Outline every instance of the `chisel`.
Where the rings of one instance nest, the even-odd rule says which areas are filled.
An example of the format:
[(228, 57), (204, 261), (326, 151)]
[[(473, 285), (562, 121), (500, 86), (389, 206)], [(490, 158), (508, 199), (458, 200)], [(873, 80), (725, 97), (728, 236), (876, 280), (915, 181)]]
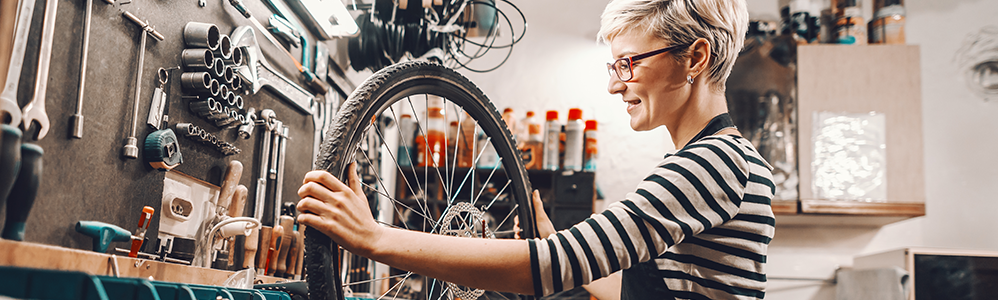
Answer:
[(257, 275), (266, 275), (266, 270), (268, 265), (267, 260), (269, 256), (269, 246), (271, 243), (271, 239), (273, 228), (268, 226), (262, 226), (259, 232), (259, 237), (257, 245), (257, 258), (256, 263)]
[(278, 252), (277, 261), (274, 274), (278, 277), (282, 277), (287, 270), (287, 259), (292, 242), (298, 243), (294, 239), (293, 228), (294, 220), (291, 216), (283, 215), (279, 217), (280, 223), (283, 230)]
[[(229, 247), (229, 266), (242, 266), (245, 259), (244, 253), (245, 241), (246, 236), (238, 235), (230, 238), (227, 244)], [(236, 186), (232, 195), (232, 200), (229, 206), (228, 215), (230, 217), (242, 217), (245, 205), (248, 189), (244, 184)]]
[(277, 257), (279, 253), (282, 242), (283, 232), (284, 228), (279, 224), (275, 224), (271, 234), (268, 251), (268, 257), (266, 263), (266, 275), (273, 275), (276, 270), (277, 264)]

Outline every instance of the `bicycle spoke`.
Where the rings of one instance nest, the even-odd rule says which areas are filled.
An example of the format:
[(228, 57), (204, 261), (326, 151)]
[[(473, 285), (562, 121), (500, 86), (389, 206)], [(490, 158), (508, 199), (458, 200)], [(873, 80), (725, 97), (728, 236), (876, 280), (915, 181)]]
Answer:
[(484, 192), (488, 185), (486, 184), (490, 181), (496, 170), (500, 165), (502, 161), (502, 160), (501, 156), (497, 161), (496, 165), (494, 166), (493, 167), (487, 179), (480, 190), (478, 196), (473, 197), (471, 204), (474, 205)]
[[(419, 214), (428, 220), (430, 220), (427, 215), (430, 213), (425, 209), (422, 214), (414, 210), (397, 199), (388, 195), (386, 187), (385, 192), (381, 193), (379, 189), (375, 189), (367, 184), (361, 183), (364, 185), (375, 190), (375, 191), (389, 199), (393, 202), (406, 207), (411, 210), (415, 213)], [(373, 165), (372, 160), (367, 155), (365, 151), (364, 156), (368, 161), (369, 165)], [(385, 185), (380, 176), (375, 176), (381, 186), (385, 186)], [(399, 215), (400, 220), (404, 218), (399, 211), (397, 207), (395, 207), (396, 211)], [(407, 223), (403, 222), (407, 229), (409, 229)]]
[(485, 207), (484, 211), (488, 211), (495, 202), (510, 184), (511, 184), (512, 180), (507, 180), (507, 182), (503, 187), (496, 195), (489, 204)]
[(510, 213), (504, 218), (502, 222), (499, 223), (496, 227), (497, 229), (502, 227), (502, 226), (516, 210), (518, 208), (519, 204), (516, 204), (510, 211)]
[[(402, 285), (403, 286), (405, 281), (410, 277), (412, 273), (410, 271), (401, 281), (397, 282), (394, 286), (389, 289), (383, 294), (377, 298), (378, 300), (382, 299), (386, 296), (392, 291), (398, 289), (398, 291), (402, 291), (401, 290)], [(396, 295), (392, 297), (394, 298), (398, 298), (397, 297), (398, 292), (396, 292)]]
[[(418, 199), (417, 194), (412, 188), (412, 185), (409, 180), (405, 175), (405, 173), (397, 162), (397, 160), (389, 148), (389, 154), (396, 162), (395, 164), (400, 174), (403, 178), (406, 183), (407, 187), (413, 195), (413, 197)], [(396, 120), (398, 119), (392, 107), (389, 105), (389, 109)], [(414, 161), (409, 153), (407, 151), (406, 155), (410, 162), (410, 164)], [(405, 149), (409, 149), (409, 146), (405, 139), (401, 139), (403, 141)], [(423, 190), (422, 186), (419, 185), (418, 177), (415, 181), (419, 190)], [(400, 126), (395, 126), (398, 130), (400, 137), (404, 136), (401, 131)], [(420, 207), (423, 208), (423, 212), (428, 214), (428, 207)], [(376, 127), (376, 132), (382, 137), (380, 130)]]
[(342, 284), (344, 287), (361, 284), (374, 282), (384, 280), (401, 277), (408, 276), (412, 274), (412, 272), (408, 272), (407, 274), (402, 274), (385, 277), (371, 279), (369, 280), (358, 281), (352, 282), (348, 284)]
[[(432, 220), (431, 219), (430, 217), (415, 210), (414, 209), (398, 200), (391, 197), (386, 194), (381, 194), (384, 196), (388, 198), (394, 202), (395, 203), (404, 207), (425, 218), (428, 220)], [(397, 207), (395, 207), (395, 209), (400, 219), (404, 219)], [(373, 189), (373, 187), (362, 182), (362, 185)], [(408, 229), (407, 224), (405, 229)]]

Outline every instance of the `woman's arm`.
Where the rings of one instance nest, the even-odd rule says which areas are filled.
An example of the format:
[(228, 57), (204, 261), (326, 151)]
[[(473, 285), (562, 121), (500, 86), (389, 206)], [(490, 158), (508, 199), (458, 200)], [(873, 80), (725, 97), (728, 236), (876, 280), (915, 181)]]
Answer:
[(527, 241), (519, 240), (479, 239), (454, 237), (385, 227), (377, 224), (371, 214), (368, 202), (365, 198), (353, 163), (349, 172), (350, 187), (325, 171), (312, 171), (306, 174), (303, 184), (298, 193), (302, 199), (296, 208), (301, 211), (298, 221), (327, 235), (341, 246), (354, 253), (404, 270), (470, 287), (527, 294), (534, 294)]

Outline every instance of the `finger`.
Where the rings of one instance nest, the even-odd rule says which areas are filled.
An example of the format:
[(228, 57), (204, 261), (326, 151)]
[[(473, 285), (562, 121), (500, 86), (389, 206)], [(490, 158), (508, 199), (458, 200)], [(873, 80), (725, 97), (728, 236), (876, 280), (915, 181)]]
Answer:
[(316, 182), (307, 182), (301, 186), (298, 191), (298, 196), (302, 199), (307, 198), (311, 198), (320, 199), (323, 201), (329, 201), (338, 198), (337, 193), (347, 190), (337, 191), (332, 190)]
[(323, 215), (328, 215), (332, 214), (332, 208), (328, 205), (321, 201), (314, 198), (305, 198), (299, 201), (296, 207), (298, 211), (302, 214), (310, 214), (322, 216)]
[(349, 184), (352, 190), (358, 195), (364, 195), (357, 171), (357, 163), (353, 162), (348, 166), (349, 171), (348, 180), (349, 180)]
[(323, 170), (317, 170), (306, 173), (303, 183), (311, 182), (315, 182), (333, 191), (342, 191), (347, 190), (350, 188), (340, 180), (328, 172)]
[(532, 194), (532, 200), (536, 218), (540, 219), (542, 218), (546, 220), (548, 217), (544, 209), (543, 202), (541, 198), (538, 190), (534, 190)]

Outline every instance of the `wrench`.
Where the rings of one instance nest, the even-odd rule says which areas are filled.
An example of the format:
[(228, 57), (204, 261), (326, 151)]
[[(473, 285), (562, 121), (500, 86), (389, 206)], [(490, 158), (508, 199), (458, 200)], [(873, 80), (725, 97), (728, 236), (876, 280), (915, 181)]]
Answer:
[(38, 132), (31, 138), (38, 140), (45, 137), (49, 129), (50, 125), (45, 106), (48, 78), (49, 69), (57, 10), (58, 0), (46, 0), (45, 12), (36, 73), (35, 90), (32, 99), (22, 110), (22, 121), (21, 126), (22, 130), (26, 132), (34, 123), (38, 124), (39, 128)]
[(21, 122), (21, 111), (17, 101), (17, 91), (21, 68), (23, 64), (25, 48), (27, 43), (28, 32), (30, 28), (30, 23), (36, 1), (25, 0), (21, 0), (16, 22), (13, 43), (13, 47), (10, 59), (8, 71), (3, 91), (0, 95), (0, 122), (18, 127)]
[(311, 114), (315, 103), (314, 96), (309, 92), (275, 70), (264, 58), (260, 50), (253, 27), (249, 26), (240, 26), (233, 30), (230, 38), (234, 47), (244, 47), (246, 55), (244, 57), (245, 64), (236, 68), (239, 75), (246, 83), (250, 83), (251, 88), (246, 88), (254, 94), (263, 87), (267, 87), (282, 99), (288, 102), (305, 114)]
[[(131, 129), (131, 134), (126, 140), (126, 144), (123, 148), (123, 153), (126, 158), (137, 158), (138, 153), (136, 133), (139, 103), (141, 91), (141, 84), (144, 56), (146, 45), (147, 35), (150, 35), (159, 41), (163, 40), (164, 36), (151, 27), (147, 22), (143, 21), (128, 11), (124, 11), (123, 16), (130, 20), (140, 27), (140, 44), (138, 50), (139, 52), (135, 88), (135, 92), (133, 102), (133, 111)], [(57, 1), (55, 0), (47, 0), (50, 1)]]

